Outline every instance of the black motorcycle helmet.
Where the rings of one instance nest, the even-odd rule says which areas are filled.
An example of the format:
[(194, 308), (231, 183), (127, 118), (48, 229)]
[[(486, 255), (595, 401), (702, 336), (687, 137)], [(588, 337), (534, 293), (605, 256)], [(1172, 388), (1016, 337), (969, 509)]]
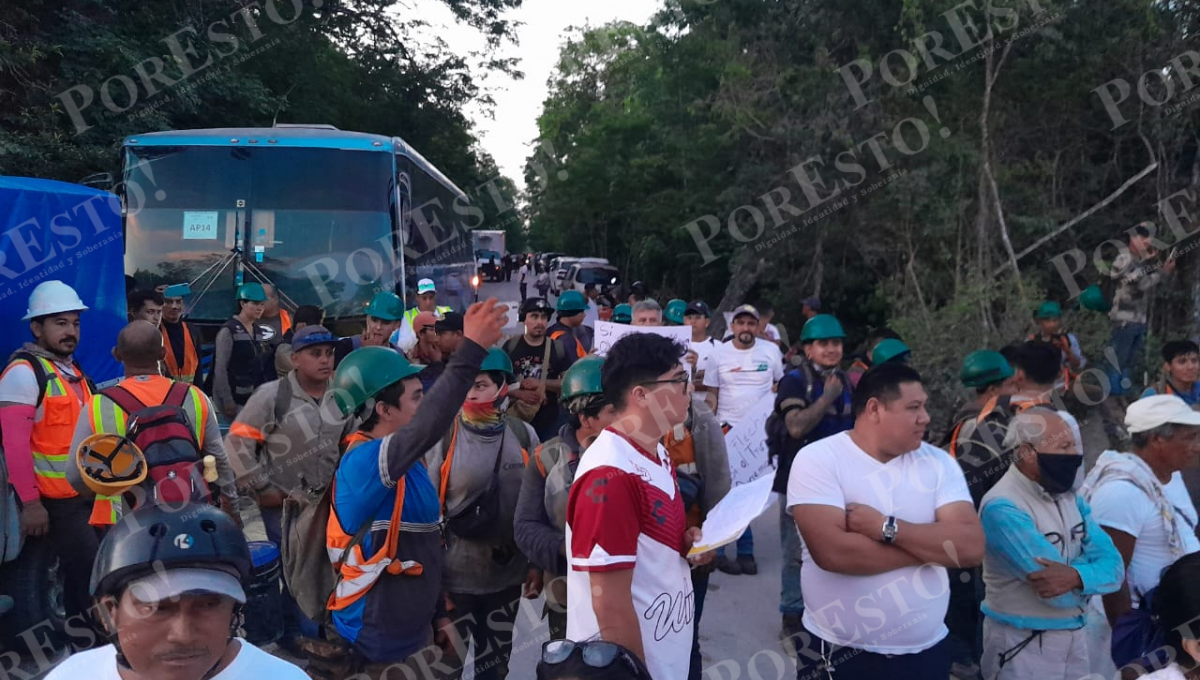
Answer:
[(555, 311), (546, 299), (539, 297), (532, 297), (527, 299), (519, 306), (519, 322), (524, 322), (528, 312), (535, 311), (540, 311), (544, 312), (549, 316)]
[(226, 513), (210, 505), (188, 504), (178, 509), (155, 505), (148, 505), (128, 514), (110, 530), (101, 543), (93, 568), (90, 584), (90, 594), (95, 598), (120, 595), (130, 582), (154, 572), (156, 564), (167, 570), (183, 567), (216, 568), (236, 576), (245, 584), (249, 579), (253, 565), (248, 546), (242, 531)]
[[(252, 569), (252, 560), (243, 532), (226, 513), (210, 505), (190, 503), (178, 508), (148, 505), (126, 515), (110, 530), (101, 543), (93, 567), (89, 592), (96, 601), (108, 595), (119, 599), (129, 584), (160, 569), (205, 568), (221, 570), (239, 579), (243, 585), (248, 582)], [(117, 629), (102, 606), (100, 612), (109, 641), (115, 647), (118, 666), (132, 669), (122, 650)], [(230, 625), (229, 638), (236, 636), (242, 623), (242, 606), (236, 605)]]

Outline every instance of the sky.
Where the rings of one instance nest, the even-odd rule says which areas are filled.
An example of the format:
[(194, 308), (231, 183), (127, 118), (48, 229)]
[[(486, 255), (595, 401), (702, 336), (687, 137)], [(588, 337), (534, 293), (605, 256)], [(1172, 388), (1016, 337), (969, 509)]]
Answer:
[[(508, 17), (524, 25), (518, 26), (519, 45), (507, 45), (501, 52), (502, 56), (519, 58), (517, 69), (525, 74), (524, 79), (516, 80), (506, 75), (491, 73), (480, 83), (489, 90), (496, 101), (491, 118), (479, 107), (471, 107), (466, 113), (474, 123), (483, 148), (494, 157), (503, 174), (522, 187), (524, 164), (532, 149), (531, 143), (537, 136), (536, 120), (548, 94), (547, 81), (558, 59), (559, 51), (570, 26), (598, 26), (617, 20), (645, 23), (660, 7), (660, 0), (525, 0), (520, 8), (509, 13)], [(473, 29), (457, 24), (443, 3), (424, 2), (418, 12), (422, 18), (443, 29), (438, 31), (455, 53), (482, 49), (483, 41)]]

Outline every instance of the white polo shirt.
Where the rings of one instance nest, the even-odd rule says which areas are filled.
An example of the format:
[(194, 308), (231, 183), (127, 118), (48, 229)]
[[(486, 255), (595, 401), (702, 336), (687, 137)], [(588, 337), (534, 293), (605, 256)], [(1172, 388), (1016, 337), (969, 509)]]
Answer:
[[(944, 621), (949, 601), (949, 585), (946, 568), (934, 565), (907, 567), (868, 577), (828, 572), (817, 565), (805, 541), (801, 577), (805, 603), (803, 624), (809, 631), (828, 642), (882, 654), (914, 654), (933, 647), (949, 633)], [(799, 451), (790, 472), (787, 497), (788, 510), (797, 505), (824, 505), (844, 509), (849, 502), (868, 505), (883, 513), (911, 523), (934, 523), (937, 508), (956, 502), (972, 503), (966, 481), (958, 464), (944, 451), (924, 442), (915, 450), (884, 464), (874, 459), (854, 443), (847, 431), (811, 443)]]

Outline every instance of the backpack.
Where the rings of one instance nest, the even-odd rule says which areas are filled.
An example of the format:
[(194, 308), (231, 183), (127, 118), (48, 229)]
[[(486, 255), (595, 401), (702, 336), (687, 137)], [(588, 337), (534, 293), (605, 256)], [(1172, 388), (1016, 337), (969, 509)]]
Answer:
[[(40, 407), (44, 399), (46, 388), (51, 378), (38, 358), (30, 352), (22, 350), (13, 353), (13, 360), (25, 360), (31, 367), (36, 379), (38, 389), (35, 408)], [(82, 376), (92, 395), (98, 391), (95, 384), (82, 370), (76, 361), (73, 365), (78, 375)]]
[(211, 503), (211, 493), (205, 480), (200, 446), (189, 418), (183, 407), (189, 397), (190, 386), (186, 383), (173, 382), (162, 405), (147, 406), (130, 392), (119, 385), (107, 388), (100, 393), (115, 403), (128, 417), (127, 437), (143, 452), (147, 466), (147, 497), (152, 504), (167, 503), (174, 505), (190, 501)]
[[(766, 420), (765, 427), (767, 436), (768, 460), (782, 460), (794, 454), (803, 444), (804, 440), (796, 440), (791, 437), (786, 425), (786, 414), (780, 411), (781, 402), (777, 399), (775, 407)], [(799, 367), (790, 371), (788, 375), (798, 372), (802, 375), (805, 382), (805, 390), (804, 399), (807, 404), (812, 404), (814, 397), (817, 375), (810, 363), (804, 360)]]

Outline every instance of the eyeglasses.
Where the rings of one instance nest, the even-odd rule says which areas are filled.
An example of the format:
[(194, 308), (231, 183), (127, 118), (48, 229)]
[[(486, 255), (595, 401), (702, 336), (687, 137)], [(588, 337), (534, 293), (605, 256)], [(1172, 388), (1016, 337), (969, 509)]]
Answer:
[(687, 386), (690, 381), (690, 374), (687, 372), (683, 372), (673, 378), (650, 381), (639, 383), (643, 386), (666, 384), (678, 384), (682, 386), (684, 392), (687, 392)]
[(650, 680), (646, 672), (629, 651), (613, 643), (604, 641), (594, 641), (577, 643), (570, 640), (551, 640), (544, 643), (542, 650), (542, 662), (549, 665), (557, 665), (566, 661), (579, 649), (584, 662), (589, 667), (599, 669), (607, 668), (620, 659), (637, 678)]

